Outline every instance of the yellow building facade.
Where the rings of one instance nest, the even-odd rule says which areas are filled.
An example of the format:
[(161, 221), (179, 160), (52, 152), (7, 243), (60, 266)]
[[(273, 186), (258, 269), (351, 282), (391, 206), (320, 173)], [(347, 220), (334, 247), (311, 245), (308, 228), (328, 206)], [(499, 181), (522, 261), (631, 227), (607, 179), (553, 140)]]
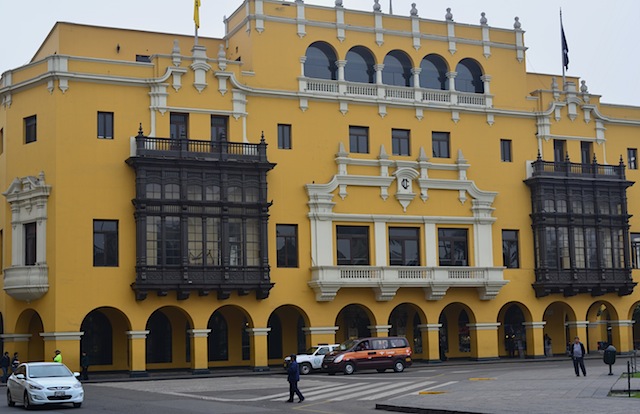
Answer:
[(622, 353), (631, 352), (640, 341), (636, 320), (640, 233), (637, 140), (640, 129), (640, 108), (602, 103), (579, 78), (526, 72), (524, 32), (517, 18), (508, 30), (489, 26), (483, 15), (479, 25), (454, 22), (449, 11), (442, 21), (422, 19), (415, 7), (404, 15), (352, 10), (338, 0), (335, 7), (321, 7), (299, 1), (245, 0), (226, 21), (226, 37), (215, 39), (61, 23), (56, 24), (29, 64), (3, 73), (0, 83), (0, 182), (5, 200), (0, 205), (0, 236), (4, 294), (0, 295), (3, 349), (21, 354), (21, 360), (50, 360), (59, 348), (70, 368), (78, 369), (81, 350), (88, 353), (94, 371), (124, 370), (137, 377), (155, 369), (189, 369), (200, 374), (219, 367), (244, 366), (261, 371), (282, 363), (282, 357), (317, 344), (341, 342), (352, 337), (399, 335), (411, 340), (415, 359), (436, 363), (446, 358), (487, 359), (562, 355), (575, 335), (593, 352), (610, 342)]

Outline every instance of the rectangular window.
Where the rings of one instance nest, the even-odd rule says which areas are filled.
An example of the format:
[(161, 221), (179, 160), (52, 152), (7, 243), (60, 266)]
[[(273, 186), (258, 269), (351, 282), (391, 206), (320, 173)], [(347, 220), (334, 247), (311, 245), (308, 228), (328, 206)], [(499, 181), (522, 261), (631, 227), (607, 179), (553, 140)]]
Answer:
[(637, 149), (635, 148), (628, 148), (627, 151), (627, 155), (628, 161), (627, 163), (628, 169), (632, 169), (634, 170), (638, 169), (637, 154)]
[(337, 244), (337, 265), (369, 265), (369, 228), (362, 226), (336, 226)]
[(438, 158), (450, 158), (450, 132), (432, 132), (432, 149), (433, 157)]
[(500, 141), (501, 161), (506, 162), (512, 162), (512, 140), (502, 139)]
[(103, 267), (118, 266), (118, 220), (93, 220), (93, 259), (94, 257), (93, 264), (96, 267)]
[(581, 141), (581, 163), (586, 165), (592, 163), (592, 143), (590, 142), (585, 141)]
[(26, 144), (37, 141), (37, 119), (36, 115), (35, 115), (24, 118), (24, 139)]
[(137, 54), (136, 57), (136, 62), (139, 62), (150, 63), (151, 61), (150, 55), (141, 55)]
[(369, 127), (349, 126), (349, 133), (350, 153), (369, 153)]
[(420, 255), (419, 228), (391, 227), (389, 229), (389, 262), (391, 266), (420, 266)]
[(175, 139), (188, 138), (188, 114), (184, 113), (170, 113), (170, 138)]
[(298, 244), (297, 225), (276, 224), (276, 229), (277, 267), (287, 267), (294, 268), (298, 267)]
[(630, 236), (632, 255), (632, 267), (635, 269), (640, 269), (640, 233), (631, 233)]
[(554, 162), (563, 162), (565, 161), (566, 151), (566, 141), (562, 140), (554, 140)]
[(287, 124), (278, 124), (278, 149), (292, 149), (291, 125)]
[(439, 266), (468, 266), (468, 246), (467, 229), (441, 228), (438, 231), (439, 264)]
[(114, 116), (113, 112), (98, 112), (97, 116), (98, 126), (97, 137), (101, 139), (113, 139), (114, 137), (113, 130), (114, 132)]
[(25, 246), (24, 255), (24, 262), (25, 266), (32, 266), (36, 264), (37, 257), (36, 252), (37, 241), (36, 232), (36, 223), (35, 222), (31, 223), (25, 223), (24, 226)]
[(0, 128), (0, 156), (3, 152), (4, 146), (4, 132), (3, 128)]
[(392, 154), (402, 156), (410, 156), (410, 131), (402, 129), (392, 129)]
[(259, 223), (258, 219), (247, 218), (245, 225), (246, 251), (245, 255), (246, 257), (246, 266), (260, 266), (259, 247)]
[(211, 141), (228, 141), (228, 134), (227, 130), (228, 122), (228, 116), (221, 116), (211, 115)]
[(242, 219), (229, 219), (229, 262), (230, 266), (243, 266), (243, 259), (242, 255), (243, 251), (243, 244)]
[(519, 234), (517, 230), (502, 230), (503, 258), (503, 265), (507, 268), (519, 268), (519, 251), (518, 236)]

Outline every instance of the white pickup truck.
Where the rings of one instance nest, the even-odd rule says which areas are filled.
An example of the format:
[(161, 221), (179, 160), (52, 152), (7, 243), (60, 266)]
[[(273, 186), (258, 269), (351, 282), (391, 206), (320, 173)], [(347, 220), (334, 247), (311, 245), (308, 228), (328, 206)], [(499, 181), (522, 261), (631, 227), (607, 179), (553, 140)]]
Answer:
[[(338, 348), (340, 344), (322, 344), (310, 348), (304, 353), (296, 355), (296, 360), (299, 366), (299, 370), (302, 375), (306, 375), (312, 372), (312, 371), (321, 369), (324, 356), (330, 352)], [(286, 370), (291, 359), (288, 355), (284, 361), (284, 369)]]

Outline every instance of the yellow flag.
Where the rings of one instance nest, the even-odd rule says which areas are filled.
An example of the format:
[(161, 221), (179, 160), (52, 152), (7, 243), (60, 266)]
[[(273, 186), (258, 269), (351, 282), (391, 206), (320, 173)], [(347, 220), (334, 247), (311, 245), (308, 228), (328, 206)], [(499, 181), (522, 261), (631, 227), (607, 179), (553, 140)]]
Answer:
[(194, 21), (197, 28), (201, 27), (200, 26), (199, 9), (201, 2), (200, 0), (195, 0), (194, 5)]

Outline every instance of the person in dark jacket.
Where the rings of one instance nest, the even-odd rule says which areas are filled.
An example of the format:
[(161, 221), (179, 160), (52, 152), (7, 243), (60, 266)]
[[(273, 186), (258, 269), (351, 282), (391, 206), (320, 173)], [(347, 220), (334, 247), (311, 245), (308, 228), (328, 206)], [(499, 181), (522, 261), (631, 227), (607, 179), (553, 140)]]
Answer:
[(86, 352), (82, 352), (80, 360), (81, 372), (81, 379), (84, 380), (88, 380), (89, 357), (88, 356)]
[(2, 383), (6, 383), (7, 381), (8, 375), (8, 371), (11, 361), (8, 351), (7, 353), (6, 350), (0, 360), (0, 366), (2, 369)]
[(286, 402), (292, 403), (293, 399), (294, 393), (299, 397), (299, 403), (304, 402), (304, 397), (298, 388), (298, 383), (300, 379), (299, 369), (298, 364), (296, 361), (296, 356), (297, 355), (293, 354), (289, 357), (291, 358), (287, 371), (288, 376), (287, 380), (289, 383), (289, 398)]
[(586, 371), (584, 363), (584, 358), (586, 351), (584, 345), (580, 342), (579, 337), (576, 336), (574, 339), (574, 343), (570, 346), (570, 354), (572, 358), (575, 372), (576, 376), (580, 376), (579, 373), (579, 367), (585, 377), (586, 375)]
[(14, 352), (13, 357), (11, 361), (11, 366), (12, 372), (16, 370), (20, 364), (20, 362), (18, 356), (18, 352)]

